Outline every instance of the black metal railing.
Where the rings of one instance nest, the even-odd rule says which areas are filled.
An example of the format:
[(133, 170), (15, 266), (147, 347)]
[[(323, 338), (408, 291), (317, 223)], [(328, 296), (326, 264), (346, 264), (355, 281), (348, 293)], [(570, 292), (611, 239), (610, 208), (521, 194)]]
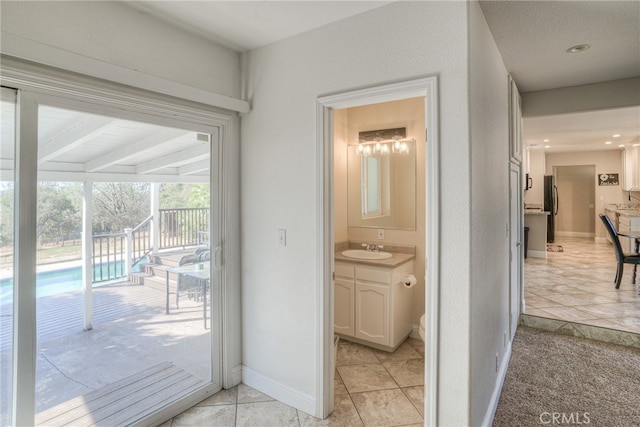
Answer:
[(152, 251), (152, 227), (153, 215), (151, 215), (138, 225), (132, 229), (131, 236), (132, 243), (131, 264), (132, 268), (135, 266), (141, 261)]
[(176, 208), (174, 209), (160, 209), (159, 227), (160, 229), (159, 243), (160, 249), (194, 246), (201, 243), (202, 237), (200, 232), (207, 232), (209, 229), (209, 208)]
[(116, 233), (114, 234), (105, 234), (92, 236), (93, 243), (92, 248), (92, 257), (93, 283), (111, 280), (126, 277), (126, 233)]

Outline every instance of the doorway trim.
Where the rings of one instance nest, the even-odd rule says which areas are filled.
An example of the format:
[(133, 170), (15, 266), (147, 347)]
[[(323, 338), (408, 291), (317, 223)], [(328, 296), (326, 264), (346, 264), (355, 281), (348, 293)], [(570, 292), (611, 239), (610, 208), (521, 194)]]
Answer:
[(317, 101), (317, 190), (318, 221), (317, 238), (323, 245), (317, 256), (317, 298), (318, 302), (317, 321), (320, 329), (317, 335), (316, 414), (325, 419), (333, 409), (334, 347), (333, 314), (334, 220), (333, 110), (419, 97), (425, 97), (425, 119), (426, 145), (425, 156), (426, 202), (425, 247), (427, 256), (425, 262), (425, 376), (424, 384), (425, 406), (425, 425), (438, 425), (438, 374), (439, 312), (440, 192), (438, 108), (438, 75), (319, 97)]

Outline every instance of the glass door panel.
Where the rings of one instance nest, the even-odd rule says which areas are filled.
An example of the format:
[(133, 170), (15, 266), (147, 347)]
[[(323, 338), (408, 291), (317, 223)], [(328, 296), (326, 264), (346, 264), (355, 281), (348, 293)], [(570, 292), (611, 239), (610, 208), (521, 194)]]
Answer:
[[(218, 325), (212, 325), (213, 306), (210, 282), (213, 260), (210, 196), (211, 135), (188, 129), (132, 120), (41, 104), (38, 110), (38, 160), (37, 345), (35, 413), (37, 422), (55, 411), (57, 405), (117, 383), (141, 383), (147, 372), (164, 371), (185, 379), (171, 384), (172, 398), (179, 398), (213, 382), (212, 336)], [(149, 408), (163, 394), (149, 386), (136, 392), (136, 398), (147, 398)], [(101, 422), (117, 425), (117, 413)]]
[(14, 212), (14, 189), (15, 175), (14, 170), (16, 123), (16, 94), (15, 90), (2, 87), (0, 99), (0, 425), (11, 425), (12, 394), (13, 340), (13, 301), (14, 271), (13, 266), (14, 244), (13, 236)]

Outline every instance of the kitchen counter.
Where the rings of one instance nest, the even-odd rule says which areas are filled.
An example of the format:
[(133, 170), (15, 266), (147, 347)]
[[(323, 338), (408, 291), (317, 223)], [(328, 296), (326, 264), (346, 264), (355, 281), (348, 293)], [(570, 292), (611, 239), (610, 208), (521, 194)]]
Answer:
[(547, 242), (547, 220), (549, 213), (548, 211), (536, 210), (525, 210), (524, 226), (529, 228), (527, 250), (527, 257), (536, 258), (547, 258), (546, 246)]

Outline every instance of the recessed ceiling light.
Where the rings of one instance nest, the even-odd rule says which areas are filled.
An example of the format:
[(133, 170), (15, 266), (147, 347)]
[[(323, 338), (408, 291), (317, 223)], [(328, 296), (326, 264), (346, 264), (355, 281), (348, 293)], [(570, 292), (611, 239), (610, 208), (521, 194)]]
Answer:
[(577, 53), (582, 52), (589, 49), (591, 45), (587, 44), (580, 44), (582, 45), (577, 45), (569, 48), (566, 52), (571, 53)]
[(543, 142), (549, 142), (549, 139), (544, 139)]
[(550, 148), (550, 145), (545, 145), (545, 148)]
[(612, 144), (612, 141), (605, 141), (605, 144), (608, 145)]
[(621, 136), (620, 134), (613, 134), (612, 136), (613, 138), (617, 138)]
[(637, 147), (640, 146), (640, 143), (636, 143), (632, 144), (633, 147)]
[(620, 148), (624, 148), (626, 146), (624, 144), (620, 144), (619, 146)]

